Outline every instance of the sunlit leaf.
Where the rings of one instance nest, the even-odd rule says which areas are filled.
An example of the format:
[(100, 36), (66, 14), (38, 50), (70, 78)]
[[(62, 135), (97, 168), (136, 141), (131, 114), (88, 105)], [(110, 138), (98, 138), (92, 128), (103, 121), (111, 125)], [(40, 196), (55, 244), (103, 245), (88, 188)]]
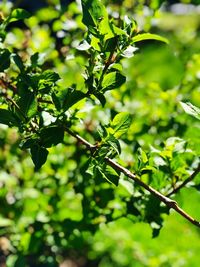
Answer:
[(111, 123), (111, 126), (113, 130), (113, 135), (117, 138), (126, 133), (130, 126), (132, 121), (132, 119), (129, 113), (127, 112), (122, 112), (116, 115)]
[(11, 14), (8, 18), (7, 20), (9, 23), (14, 21), (21, 20), (28, 18), (31, 16), (30, 13), (23, 9), (19, 8), (15, 9), (14, 9)]
[(190, 115), (200, 120), (200, 109), (189, 102), (183, 103), (185, 102), (180, 102), (181, 105), (185, 112)]
[(141, 33), (143, 34), (139, 34), (133, 37), (132, 39), (133, 43), (147, 40), (154, 40), (163, 42), (167, 44), (170, 42), (165, 38), (159, 35), (155, 34), (145, 33)]
[(126, 79), (126, 77), (119, 72), (117, 71), (113, 72), (112, 72), (104, 76), (104, 78), (102, 84), (102, 90), (105, 91), (106, 91), (118, 88), (119, 87), (123, 84), (125, 83)]

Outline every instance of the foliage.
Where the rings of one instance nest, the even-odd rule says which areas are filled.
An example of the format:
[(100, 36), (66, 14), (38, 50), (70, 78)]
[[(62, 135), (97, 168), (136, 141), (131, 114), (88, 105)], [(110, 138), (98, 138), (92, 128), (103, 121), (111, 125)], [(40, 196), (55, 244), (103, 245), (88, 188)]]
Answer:
[[(173, 224), (181, 230), (184, 225), (188, 230), (192, 225), (182, 224), (174, 214), (167, 216), (174, 202), (164, 201), (155, 194), (149, 194), (153, 188), (161, 192), (163, 197), (176, 196), (175, 200), (181, 203), (181, 198), (186, 199), (188, 194), (194, 195), (194, 202), (198, 204), (200, 136), (199, 125), (199, 76), (200, 56), (198, 50), (200, 41), (198, 30), (200, 23), (198, 16), (189, 17), (184, 27), (188, 31), (179, 31), (183, 24), (173, 14), (157, 10), (163, 1), (151, 1), (146, 18), (143, 0), (136, 6), (127, 0), (122, 6), (121, 1), (111, 2), (96, 0), (83, 0), (80, 7), (77, 2), (69, 5), (65, 13), (62, 8), (55, 9), (53, 5), (37, 11), (33, 16), (21, 8), (10, 10), (9, 4), (1, 3), (3, 12), (0, 18), (0, 105), (0, 169), (0, 196), (2, 205), (0, 219), (0, 240), (6, 244), (0, 246), (3, 254), (8, 256), (7, 266), (56, 266), (66, 258), (76, 259), (79, 266), (165, 266), (170, 266), (176, 262), (176, 256), (165, 259), (145, 256), (143, 250), (147, 248), (148, 237), (151, 227), (154, 238), (158, 235), (166, 219), (170, 230), (174, 234)], [(196, 219), (200, 219), (198, 208), (191, 208), (194, 203), (187, 208)], [(120, 246), (115, 247), (121, 240), (122, 235), (127, 244), (122, 244), (125, 255), (120, 252)], [(139, 234), (142, 244), (142, 248), (137, 243), (134, 250), (132, 240), (137, 239)], [(123, 171), (115, 164), (108, 164), (111, 159), (127, 168)], [(167, 235), (164, 229), (159, 238), (164, 241)], [(127, 169), (134, 173), (135, 182), (132, 181)], [(199, 266), (188, 258), (189, 266)], [(197, 238), (195, 230), (191, 235), (191, 240)], [(131, 7), (135, 8), (135, 14), (130, 13)], [(168, 24), (170, 15), (173, 22)], [(153, 21), (157, 21), (153, 29), (152, 25)], [(154, 250), (160, 253), (159, 246)], [(182, 265), (177, 260), (176, 266)]]

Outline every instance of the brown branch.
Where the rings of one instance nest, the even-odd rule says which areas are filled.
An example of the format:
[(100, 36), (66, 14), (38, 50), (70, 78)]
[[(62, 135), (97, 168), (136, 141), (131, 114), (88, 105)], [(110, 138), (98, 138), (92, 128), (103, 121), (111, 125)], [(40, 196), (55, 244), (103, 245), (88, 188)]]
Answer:
[(172, 190), (172, 191), (167, 194), (167, 197), (169, 197), (174, 194), (176, 193), (195, 178), (200, 172), (200, 162), (197, 167), (191, 175), (192, 176), (190, 176), (185, 180), (178, 186)]
[(6, 90), (9, 88), (10, 89), (14, 92), (12, 93), (17, 93), (17, 89), (16, 86), (12, 85), (11, 82), (7, 81), (2, 78), (0, 78), (0, 86), (1, 86)]
[[(137, 177), (137, 175), (131, 172), (108, 157), (105, 157), (105, 162), (112, 167), (112, 168), (128, 177), (136, 183), (138, 184), (149, 192), (157, 198), (162, 202), (166, 204), (166, 206), (173, 209), (183, 217), (193, 224), (194, 225), (200, 228), (200, 222), (199, 222), (193, 218), (182, 209), (178, 206), (177, 202), (173, 200), (168, 197), (163, 195), (159, 192), (150, 186), (145, 183)], [(93, 145), (83, 138), (69, 129), (65, 129), (68, 133), (79, 141), (86, 146), (86, 148), (90, 150), (91, 151), (96, 151), (98, 147), (99, 146)]]
[(37, 99), (37, 100), (39, 103), (52, 104), (54, 103), (50, 100), (47, 100), (40, 97), (38, 98)]
[(97, 145), (93, 145), (83, 138), (69, 129), (67, 128), (65, 128), (65, 131), (78, 140), (80, 143), (85, 145), (87, 149), (91, 151), (93, 155), (93, 152), (95, 152), (97, 148)]
[(132, 173), (127, 169), (115, 162), (111, 159), (107, 157), (105, 159), (108, 164), (116, 170), (119, 171), (124, 174), (142, 187), (144, 188), (153, 195), (158, 198), (161, 202), (165, 203), (168, 207), (173, 209), (193, 224), (199, 227), (200, 227), (200, 222), (199, 222), (193, 218), (182, 209), (178, 206), (177, 202), (163, 195), (159, 192), (139, 179), (136, 175)]

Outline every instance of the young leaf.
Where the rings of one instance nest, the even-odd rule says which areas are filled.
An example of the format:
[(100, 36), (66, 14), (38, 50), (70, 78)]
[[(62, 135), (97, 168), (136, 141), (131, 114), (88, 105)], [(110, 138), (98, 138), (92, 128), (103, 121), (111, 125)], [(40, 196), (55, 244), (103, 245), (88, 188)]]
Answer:
[(121, 72), (116, 71), (114, 72), (108, 73), (104, 78), (102, 84), (102, 91), (105, 91), (103, 92), (110, 90), (120, 87), (124, 82), (125, 84), (126, 79), (127, 78), (120, 73)]
[(45, 147), (49, 147), (57, 145), (57, 144), (62, 142), (64, 137), (64, 129), (58, 126), (54, 125), (53, 126), (49, 126), (44, 128), (40, 131), (40, 136), (42, 144)]
[(183, 103), (185, 102), (180, 102), (181, 105), (185, 112), (190, 115), (200, 120), (200, 109), (189, 102)]
[(35, 166), (35, 170), (39, 170), (46, 161), (47, 159), (48, 153), (49, 153), (47, 149), (38, 145), (33, 145), (31, 148), (31, 154), (32, 160)]
[(143, 34), (139, 34), (133, 37), (132, 39), (133, 43), (142, 41), (147, 40), (155, 40), (163, 42), (168, 44), (170, 42), (167, 39), (156, 34), (144, 33)]
[(98, 34), (97, 27), (97, 26), (102, 19), (108, 16), (105, 8), (101, 1), (97, 0), (89, 1), (91, 0), (82, 0), (82, 4), (83, 16), (82, 22), (87, 26), (89, 31), (93, 34), (96, 35)]
[(113, 130), (113, 134), (115, 138), (119, 138), (122, 134), (126, 133), (131, 124), (132, 120), (130, 114), (127, 112), (122, 112), (116, 115), (111, 123), (111, 126)]
[(18, 123), (13, 115), (11, 111), (4, 109), (0, 109), (0, 123), (3, 124), (10, 126), (15, 125), (13, 126), (17, 126), (18, 124)]
[(6, 69), (9, 68), (10, 64), (10, 56), (11, 54), (8, 49), (2, 49), (4, 50), (0, 50), (0, 72), (2, 72)]
[(145, 151), (141, 150), (143, 149), (139, 147), (138, 150), (138, 152), (139, 156), (138, 156), (142, 163), (145, 164), (148, 162), (148, 159), (146, 154)]
[(90, 33), (99, 38), (103, 36), (105, 41), (106, 40), (112, 38), (117, 35), (125, 35), (126, 33), (121, 29), (117, 27), (113, 24), (109, 22), (108, 14), (106, 9), (102, 2), (99, 0), (92, 0), (94, 1), (88, 0), (82, 0), (82, 4), (83, 16), (82, 22), (87, 26)]
[(20, 8), (16, 9), (14, 9), (8, 18), (7, 17), (6, 23), (9, 23), (14, 21), (21, 20), (28, 18), (32, 15), (31, 14), (25, 10)]

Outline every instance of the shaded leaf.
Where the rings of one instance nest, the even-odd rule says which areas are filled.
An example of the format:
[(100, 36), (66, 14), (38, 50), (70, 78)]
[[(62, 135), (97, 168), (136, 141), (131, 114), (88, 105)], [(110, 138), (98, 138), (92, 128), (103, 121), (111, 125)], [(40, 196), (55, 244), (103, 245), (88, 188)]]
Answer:
[(41, 79), (48, 80), (50, 82), (54, 83), (60, 79), (60, 75), (59, 77), (58, 73), (55, 72), (50, 70), (47, 70), (43, 72), (40, 77)]
[(38, 64), (39, 57), (39, 53), (37, 52), (33, 54), (30, 59), (31, 61), (31, 67), (33, 67), (33, 68), (37, 66)]
[(35, 166), (35, 170), (39, 170), (46, 161), (47, 159), (48, 154), (48, 150), (45, 148), (38, 145), (35, 145), (31, 147), (31, 154), (32, 160)]
[(54, 125), (53, 126), (49, 126), (42, 129), (41, 130), (39, 136), (40, 134), (42, 145), (45, 147), (49, 147), (57, 145), (57, 144), (62, 142), (64, 137), (64, 129), (58, 126)]
[(100, 102), (102, 106), (103, 107), (104, 107), (106, 103), (106, 99), (104, 95), (104, 94), (97, 92), (94, 93), (94, 94)]
[(24, 66), (23, 62), (21, 58), (18, 54), (13, 54), (13, 56), (12, 56), (15, 63), (21, 72), (22, 71), (24, 70)]
[(23, 90), (23, 94), (21, 90), (21, 96), (18, 102), (17, 102), (22, 112), (26, 117), (30, 119), (31, 118), (36, 115), (38, 111), (37, 108), (37, 101), (35, 97), (34, 93), (28, 90)]
[(37, 143), (38, 143), (39, 139), (40, 138), (36, 135), (32, 135), (32, 136), (21, 141), (20, 146), (20, 148), (25, 149), (31, 148), (33, 146)]
[(60, 106), (63, 110), (64, 111), (68, 110), (68, 109), (79, 101), (83, 99), (85, 96), (86, 95), (82, 92), (78, 90), (76, 90), (72, 88), (67, 88), (69, 89), (60, 92), (56, 95), (56, 99), (54, 95), (54, 101), (57, 101), (57, 105), (59, 108), (58, 102), (59, 100)]
[(0, 123), (3, 124), (10, 126), (15, 125), (13, 126), (17, 126), (18, 124), (18, 123), (13, 114), (11, 111), (4, 109), (0, 109)]
[(40, 75), (39, 79), (38, 88), (41, 92), (45, 93), (49, 93), (53, 87), (54, 87), (56, 82), (60, 79), (59, 75), (56, 72), (48, 70), (46, 71), (45, 71)]
[(8, 49), (4, 49), (0, 51), (0, 72), (2, 72), (8, 68), (9, 68), (10, 64), (10, 56), (11, 54)]

